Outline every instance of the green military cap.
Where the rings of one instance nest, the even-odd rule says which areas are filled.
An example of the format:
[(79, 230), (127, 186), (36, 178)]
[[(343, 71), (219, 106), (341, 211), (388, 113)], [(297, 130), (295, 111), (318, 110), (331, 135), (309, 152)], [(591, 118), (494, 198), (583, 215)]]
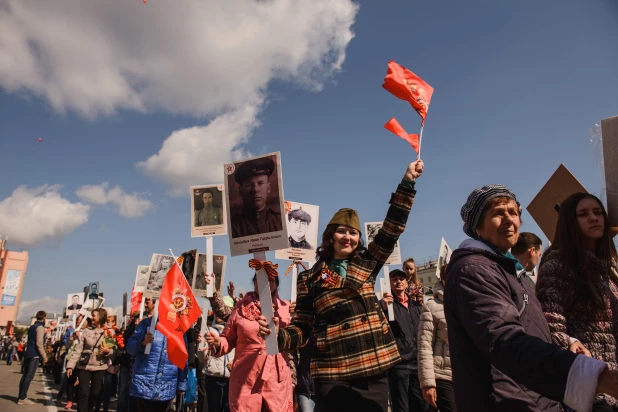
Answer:
[(305, 211), (301, 208), (290, 211), (288, 214), (288, 220), (291, 220), (292, 218), (303, 221), (310, 225), (311, 221), (311, 216)]
[(237, 183), (241, 183), (248, 178), (252, 176), (261, 175), (266, 175), (271, 176), (274, 170), (275, 166), (274, 162), (270, 157), (265, 157), (247, 161), (240, 165), (236, 170), (234, 174), (234, 178)]
[(347, 208), (339, 210), (333, 217), (330, 221), (328, 225), (334, 224), (347, 226), (357, 230), (361, 233), (360, 220), (358, 214), (355, 210)]

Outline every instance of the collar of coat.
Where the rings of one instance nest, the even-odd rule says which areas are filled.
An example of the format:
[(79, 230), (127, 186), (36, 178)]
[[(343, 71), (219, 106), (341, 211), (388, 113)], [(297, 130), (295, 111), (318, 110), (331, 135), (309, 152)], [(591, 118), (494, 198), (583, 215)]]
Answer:
[[(482, 241), (474, 239), (465, 239), (459, 246), (458, 250), (464, 249), (481, 252), (482, 254), (495, 261), (519, 278), (521, 275), (517, 269), (517, 260), (506, 255), (497, 253), (495, 250)], [(455, 261), (460, 253), (451, 258), (450, 265)]]
[(330, 275), (334, 281), (331, 285), (326, 287), (336, 289), (347, 288), (359, 291), (369, 279), (376, 268), (376, 262), (373, 260), (363, 259), (362, 255), (348, 261), (348, 266), (345, 279), (333, 271), (329, 270), (326, 261), (320, 260), (310, 269), (311, 273), (310, 277), (314, 286), (323, 286), (322, 274), (325, 268), (331, 272)]

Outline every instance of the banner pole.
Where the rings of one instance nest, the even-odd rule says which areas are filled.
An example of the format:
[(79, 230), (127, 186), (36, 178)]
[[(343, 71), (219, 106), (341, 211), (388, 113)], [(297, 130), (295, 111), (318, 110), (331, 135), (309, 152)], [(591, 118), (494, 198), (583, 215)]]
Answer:
[(419, 136), (419, 148), (417, 156), (417, 160), (421, 159), (420, 158), (421, 153), (422, 137), (423, 133), (424, 125), (422, 125), (421, 128)]

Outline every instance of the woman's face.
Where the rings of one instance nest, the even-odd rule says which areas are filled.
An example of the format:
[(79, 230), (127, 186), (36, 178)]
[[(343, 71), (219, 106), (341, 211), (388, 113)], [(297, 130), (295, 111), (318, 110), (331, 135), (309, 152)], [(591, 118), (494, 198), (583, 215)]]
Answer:
[(360, 235), (359, 231), (348, 226), (341, 225), (337, 229), (333, 236), (334, 259), (346, 259), (358, 246), (360, 239)]
[(96, 325), (100, 324), (99, 323), (99, 313), (100, 312), (96, 311), (92, 313), (92, 316), (93, 322)]
[(577, 219), (581, 233), (587, 240), (597, 240), (602, 238), (604, 233), (605, 220), (601, 206), (599, 205), (597, 201), (591, 198), (583, 198), (578, 204), (576, 209)]
[(511, 200), (507, 202), (490, 206), (486, 212), (480, 227), (477, 228), (477, 235), (482, 239), (491, 243), (502, 252), (505, 253), (515, 245), (518, 239), (520, 223), (519, 208), (515, 201)]

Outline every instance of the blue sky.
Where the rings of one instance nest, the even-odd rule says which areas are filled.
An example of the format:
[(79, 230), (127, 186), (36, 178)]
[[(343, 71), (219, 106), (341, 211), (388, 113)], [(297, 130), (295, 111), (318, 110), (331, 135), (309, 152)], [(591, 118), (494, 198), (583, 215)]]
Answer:
[[(437, 254), (441, 236), (453, 247), (464, 239), (459, 211), (471, 189), (492, 183), (506, 184), (526, 207), (560, 163), (564, 163), (592, 193), (599, 193), (599, 179), (588, 131), (598, 120), (618, 114), (618, 3), (612, 0), (543, 2), (525, 0), (516, 2), (471, 1), (467, 2), (361, 1), (351, 27), (355, 36), (344, 48), (346, 56), (339, 72), (320, 79), (322, 91), (310, 90), (300, 79), (274, 75), (260, 91), (265, 100), (257, 116), (260, 125), (249, 132), (242, 150), (254, 154), (281, 151), (286, 199), (320, 205), (320, 232), (337, 208), (357, 208), (363, 222), (383, 219), (390, 196), (415, 154), (407, 144), (382, 128), (394, 116), (410, 133), (418, 131), (421, 119), (409, 106), (380, 88), (390, 58), (410, 68), (435, 88), (426, 123), (421, 153), (427, 169), (417, 185), (417, 198), (401, 242), (403, 255), (421, 258)], [(137, 265), (148, 263), (152, 253), (165, 253), (170, 246), (176, 254), (195, 248), (205, 251), (204, 239), (190, 237), (188, 186), (218, 181), (190, 181), (178, 185), (185, 196), (172, 196), (168, 185), (135, 166), (159, 151), (164, 141), (175, 130), (205, 125), (226, 109), (225, 104), (196, 115), (160, 105), (137, 110), (119, 103), (110, 114), (85, 115), (74, 109), (60, 110), (32, 87), (11, 88), (0, 64), (0, 199), (8, 199), (18, 186), (62, 185), (58, 193), (73, 204), (81, 201), (74, 192), (83, 185), (119, 185), (127, 193), (136, 192), (156, 206), (141, 217), (127, 218), (116, 213), (112, 205), (92, 205), (86, 222), (60, 239), (51, 238), (29, 249), (30, 260), (21, 301), (36, 301), (46, 296), (59, 300), (98, 279), (111, 307), (121, 304), (122, 293), (131, 289)], [(226, 280), (233, 280), (240, 290), (248, 290), (252, 274), (247, 265), (248, 257), (235, 257), (228, 261)], [(217, 237), (214, 245), (215, 253), (228, 254), (227, 237)], [(541, 233), (531, 217), (525, 214), (523, 230)], [(289, 297), (290, 279), (282, 281), (282, 297)], [(0, 41), (0, 54), (12, 51)], [(212, 63), (226, 69), (225, 58)], [(186, 66), (175, 61), (181, 77)], [(156, 8), (160, 3), (149, 1), (147, 7)]]

